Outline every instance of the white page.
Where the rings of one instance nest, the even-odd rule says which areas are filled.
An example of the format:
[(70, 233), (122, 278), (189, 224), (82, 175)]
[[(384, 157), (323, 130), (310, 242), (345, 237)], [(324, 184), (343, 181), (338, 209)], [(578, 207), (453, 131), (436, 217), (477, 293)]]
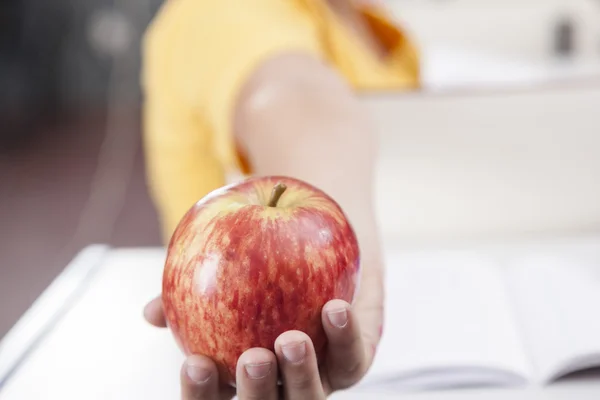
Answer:
[(574, 371), (600, 365), (600, 243), (593, 248), (578, 248), (562, 249), (522, 256), (508, 268), (514, 299), (514, 307), (532, 359), (536, 369), (538, 382), (545, 383)]
[(501, 272), (493, 261), (474, 252), (446, 251), (433, 253), (422, 252), (388, 257), (386, 283), (386, 317), (384, 333), (373, 367), (363, 382), (364, 386), (393, 381), (398, 388), (425, 388), (497, 384), (523, 384), (530, 371), (511, 312)]

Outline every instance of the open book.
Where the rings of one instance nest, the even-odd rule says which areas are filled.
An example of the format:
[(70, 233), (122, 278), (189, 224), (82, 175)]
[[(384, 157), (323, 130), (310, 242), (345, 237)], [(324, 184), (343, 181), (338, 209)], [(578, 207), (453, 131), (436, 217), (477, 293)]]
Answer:
[(395, 390), (435, 389), (454, 387), (486, 386), (545, 385), (569, 373), (593, 367), (600, 367), (600, 239), (585, 242), (503, 249), (429, 251), (389, 254), (387, 266), (386, 323), (382, 340), (372, 368), (358, 388), (390, 386)]

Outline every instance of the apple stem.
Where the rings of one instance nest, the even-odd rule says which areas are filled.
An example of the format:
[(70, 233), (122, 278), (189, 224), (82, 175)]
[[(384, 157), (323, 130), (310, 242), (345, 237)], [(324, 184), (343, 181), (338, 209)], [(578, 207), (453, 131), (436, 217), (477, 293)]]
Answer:
[(287, 188), (286, 184), (281, 183), (277, 183), (273, 188), (273, 189), (271, 193), (270, 199), (268, 203), (268, 207), (276, 207), (279, 200)]

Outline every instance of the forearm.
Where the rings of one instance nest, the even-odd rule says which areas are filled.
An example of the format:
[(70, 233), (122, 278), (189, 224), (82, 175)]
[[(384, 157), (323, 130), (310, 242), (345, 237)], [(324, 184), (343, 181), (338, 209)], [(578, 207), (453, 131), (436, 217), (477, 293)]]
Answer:
[(300, 56), (285, 56), (267, 63), (255, 73), (246, 86), (239, 100), (235, 115), (235, 126), (237, 138), (248, 153), (255, 172), (260, 175), (288, 175), (302, 179), (319, 187), (336, 199), (348, 216), (355, 229), (360, 244), (362, 265), (364, 269), (362, 284), (371, 299), (369, 306), (380, 307), (381, 298), (370, 291), (381, 293), (382, 260), (374, 204), (374, 178), (377, 144), (377, 136), (366, 112), (352, 92), (338, 76), (315, 60)]

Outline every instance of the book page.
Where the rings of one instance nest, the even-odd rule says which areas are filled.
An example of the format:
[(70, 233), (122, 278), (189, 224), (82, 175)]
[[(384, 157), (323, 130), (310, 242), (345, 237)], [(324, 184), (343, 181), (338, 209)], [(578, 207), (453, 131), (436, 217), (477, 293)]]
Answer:
[(529, 365), (523, 351), (511, 313), (501, 272), (493, 261), (474, 252), (446, 251), (431, 253), (391, 254), (387, 261), (385, 327), (382, 340), (372, 368), (362, 384), (367, 385), (393, 381), (395, 386), (410, 388), (432, 388), (479, 385), (502, 385), (523, 383), (529, 373)]
[(514, 295), (514, 308), (536, 370), (537, 380), (541, 383), (546, 383), (572, 372), (600, 365), (600, 242), (595, 252), (584, 249), (574, 249), (527, 255), (520, 258), (508, 268), (510, 282)]

